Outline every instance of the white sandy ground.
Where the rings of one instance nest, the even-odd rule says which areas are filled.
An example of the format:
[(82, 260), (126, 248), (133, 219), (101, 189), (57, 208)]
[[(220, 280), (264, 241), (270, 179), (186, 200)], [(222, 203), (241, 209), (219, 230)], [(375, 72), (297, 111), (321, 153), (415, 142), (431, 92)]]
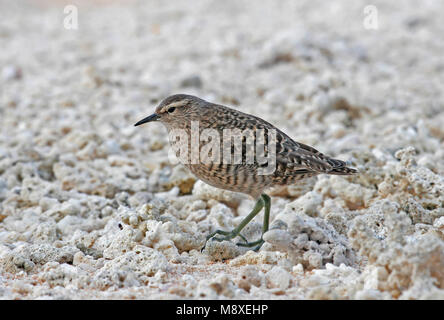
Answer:
[[(167, 1), (78, 2), (78, 30), (64, 29), (64, 1), (5, 1), (0, 2), (0, 297), (4, 299), (134, 299), (444, 299), (444, 49), (443, 1), (372, 1), (378, 12), (378, 29), (365, 29), (367, 1)], [(361, 172), (354, 177), (324, 176), (272, 192), (272, 230), (265, 234), (266, 243), (259, 253), (237, 249), (231, 242), (211, 243), (203, 253), (199, 252), (208, 233), (219, 228), (230, 230), (252, 209), (253, 201), (244, 196), (211, 188), (169, 162), (166, 130), (158, 123), (135, 128), (133, 124), (153, 111), (159, 100), (173, 93), (189, 93), (260, 116), (276, 125), (298, 141), (309, 144), (327, 154), (348, 161)], [(263, 220), (259, 214), (245, 234), (254, 240)]]

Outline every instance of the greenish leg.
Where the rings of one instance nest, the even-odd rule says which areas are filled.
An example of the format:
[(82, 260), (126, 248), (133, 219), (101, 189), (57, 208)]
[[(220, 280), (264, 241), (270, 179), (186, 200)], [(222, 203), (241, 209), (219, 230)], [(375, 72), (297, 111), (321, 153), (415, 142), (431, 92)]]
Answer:
[[(231, 231), (217, 230), (212, 233), (207, 237), (206, 242), (212, 238), (212, 240), (221, 241), (227, 240), (228, 241), (239, 235), (248, 245), (248, 241), (240, 233), (243, 228), (259, 213), (266, 204), (264, 200), (263, 196), (261, 196), (256, 203), (252, 211), (236, 228)], [(222, 235), (225, 237), (213, 237), (216, 235)], [(205, 244), (201, 251), (205, 248), (206, 244)], [(268, 222), (267, 227), (268, 229)]]
[[(262, 235), (267, 231), (269, 227), (269, 220), (270, 214), (271, 200), (269, 196), (263, 193), (256, 203), (252, 211), (236, 228), (230, 231), (217, 230), (209, 235), (206, 240), (207, 241), (212, 238), (212, 240), (221, 241), (227, 240), (228, 241), (238, 236), (242, 238), (246, 242), (242, 243), (237, 243), (238, 246), (249, 247), (254, 247), (253, 251), (258, 251), (264, 242), (261, 235), (261, 237), (259, 240), (252, 242), (248, 242), (240, 233), (243, 228), (261, 211), (263, 207), (265, 207), (264, 218), (262, 230)], [(216, 234), (226, 236), (224, 237), (214, 237)], [(206, 243), (202, 249), (202, 251), (205, 247)]]
[(262, 234), (260, 239), (256, 241), (252, 242), (241, 243), (237, 243), (238, 246), (251, 247), (256, 247), (252, 250), (257, 251), (261, 248), (262, 244), (263, 245), (264, 241), (262, 238), (263, 234), (268, 231), (269, 227), (269, 221), (271, 204), (271, 200), (269, 196), (265, 194), (262, 194), (262, 198), (264, 202), (264, 206), (265, 208), (264, 213), (264, 217), (262, 230)]

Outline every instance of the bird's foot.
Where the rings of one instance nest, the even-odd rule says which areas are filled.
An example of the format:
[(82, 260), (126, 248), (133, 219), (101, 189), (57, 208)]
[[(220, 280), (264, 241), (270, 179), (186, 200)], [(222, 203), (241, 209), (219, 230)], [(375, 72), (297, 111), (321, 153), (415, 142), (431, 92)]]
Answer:
[[(244, 247), (253, 248), (252, 250), (257, 252), (261, 247), (263, 245), (264, 241), (262, 238), (258, 240), (251, 242), (248, 241), (245, 237), (240, 234), (236, 234), (233, 229), (233, 231), (216, 230), (208, 236), (207, 236), (205, 244), (201, 250), (201, 252), (205, 249), (206, 245), (209, 240), (214, 241), (222, 242), (223, 241), (229, 241), (236, 237), (237, 236), (238, 236), (245, 242), (239, 242), (235, 244), (240, 247)], [(221, 235), (224, 237), (217, 237), (214, 235)]]
[[(238, 236), (246, 243), (244, 244), (248, 244), (248, 240), (242, 235), (240, 233), (236, 233), (235, 230), (229, 231), (219, 230), (217, 230), (207, 236), (205, 243), (202, 249), (201, 248), (201, 252), (205, 249), (206, 245), (209, 240), (214, 241), (222, 242), (223, 241), (229, 241)], [(216, 237), (216, 235), (221, 235), (224, 237)]]
[(245, 243), (238, 243), (235, 245), (239, 246), (253, 248), (252, 250), (256, 252), (260, 249), (264, 242), (264, 241), (262, 238), (256, 241), (250, 242), (246, 241)]

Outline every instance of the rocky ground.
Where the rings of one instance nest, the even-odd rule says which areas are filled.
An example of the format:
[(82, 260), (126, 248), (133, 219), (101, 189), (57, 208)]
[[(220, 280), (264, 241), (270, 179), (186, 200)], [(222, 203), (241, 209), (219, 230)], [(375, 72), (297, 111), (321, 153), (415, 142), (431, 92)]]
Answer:
[[(443, 92), (444, 74), (443, 1), (372, 2), (373, 8), (365, 1), (269, 1), (120, 1), (72, 1), (78, 10), (78, 30), (65, 28), (64, 1), (0, 1), (0, 259), (0, 297), (4, 299), (428, 299), (444, 299), (444, 107)], [(325, 153), (347, 161), (361, 173), (351, 177), (322, 175), (290, 187), (272, 190), (271, 230), (264, 235), (266, 242), (259, 253), (243, 250), (228, 242), (212, 243), (201, 253), (206, 234), (216, 229), (232, 229), (251, 209), (254, 202), (245, 196), (209, 187), (169, 160), (166, 130), (158, 123), (135, 128), (134, 123), (152, 112), (159, 101), (172, 93), (189, 93), (260, 116), (276, 125), (296, 140), (313, 146)], [(262, 218), (260, 214), (246, 231), (253, 238), (260, 229)]]

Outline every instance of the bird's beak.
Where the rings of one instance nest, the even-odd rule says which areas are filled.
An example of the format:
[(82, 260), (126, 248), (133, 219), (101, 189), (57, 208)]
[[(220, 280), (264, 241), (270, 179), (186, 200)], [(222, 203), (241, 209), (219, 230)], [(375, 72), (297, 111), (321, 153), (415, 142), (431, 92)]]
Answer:
[(155, 121), (156, 121), (161, 117), (157, 114), (155, 113), (141, 120), (134, 125), (134, 126), (138, 126), (145, 123)]

